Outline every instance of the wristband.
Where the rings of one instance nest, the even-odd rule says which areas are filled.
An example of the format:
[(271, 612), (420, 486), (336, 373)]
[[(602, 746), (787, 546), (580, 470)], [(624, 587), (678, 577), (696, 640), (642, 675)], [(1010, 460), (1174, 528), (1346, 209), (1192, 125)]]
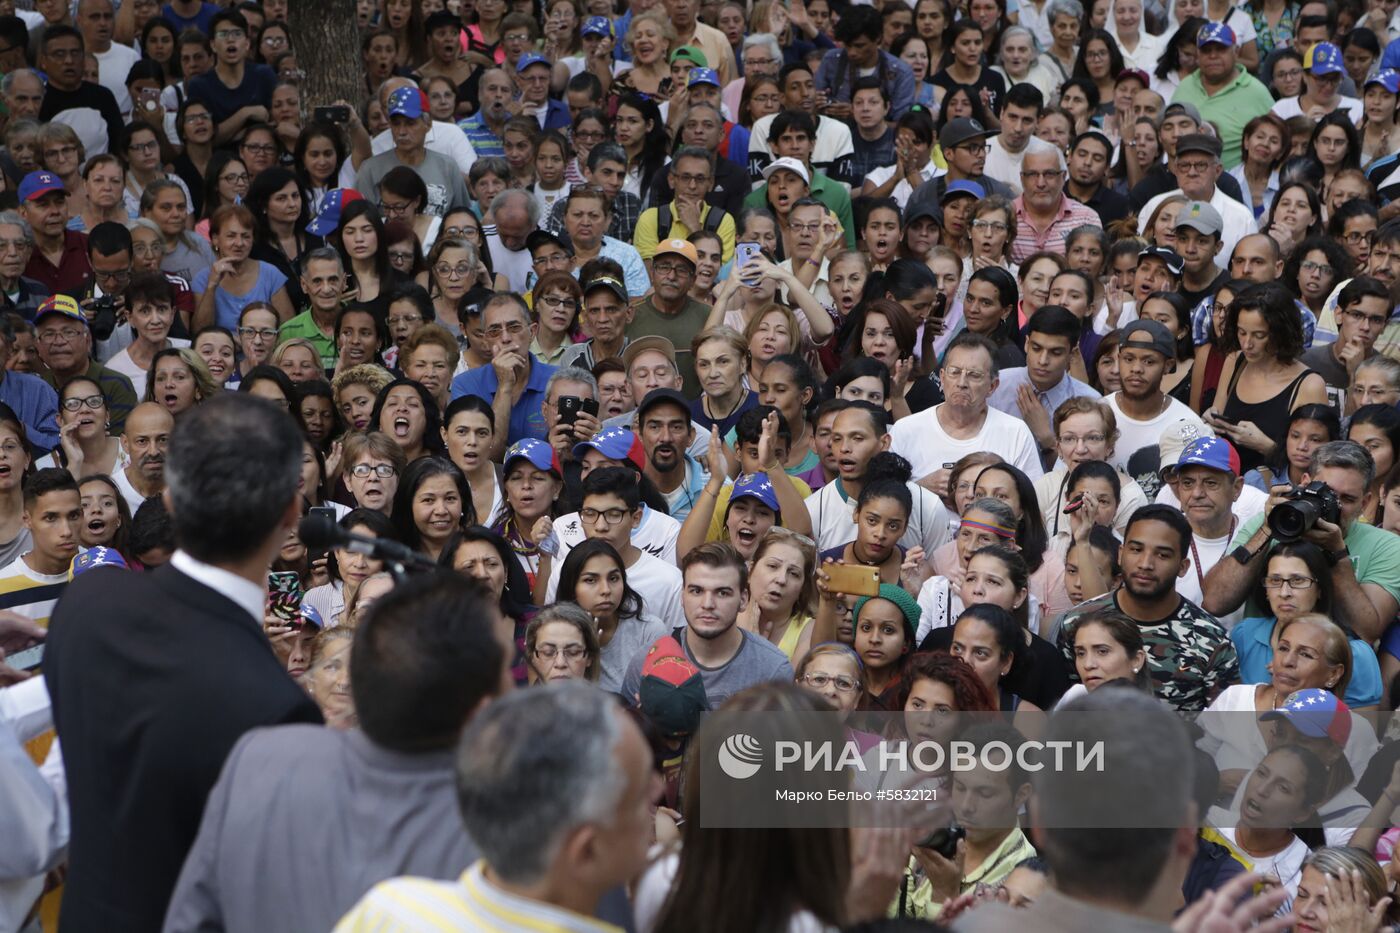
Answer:
[(1253, 558), (1254, 554), (1247, 546), (1241, 545), (1229, 553), (1231, 557), (1242, 566), (1247, 566)]
[(820, 262), (813, 260), (810, 256), (804, 260), (805, 263), (817, 268), (820, 268), (821, 264)]
[(1344, 560), (1349, 559), (1350, 556), (1348, 548), (1344, 545), (1341, 549), (1329, 552), (1326, 555), (1332, 567), (1335, 567)]

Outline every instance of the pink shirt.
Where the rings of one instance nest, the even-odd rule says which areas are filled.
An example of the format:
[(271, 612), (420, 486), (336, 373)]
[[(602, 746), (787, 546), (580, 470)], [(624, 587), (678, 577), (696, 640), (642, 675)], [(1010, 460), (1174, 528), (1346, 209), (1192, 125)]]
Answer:
[(1039, 251), (1049, 251), (1061, 255), (1065, 255), (1065, 238), (1070, 231), (1077, 227), (1087, 225), (1102, 228), (1102, 222), (1096, 211), (1061, 194), (1059, 215), (1042, 231), (1037, 231), (1032, 225), (1032, 221), (1024, 206), (1024, 196), (1018, 196), (1013, 203), (1017, 226), (1017, 235), (1013, 243), (1010, 256), (1012, 261), (1018, 264), (1023, 263), (1028, 256)]

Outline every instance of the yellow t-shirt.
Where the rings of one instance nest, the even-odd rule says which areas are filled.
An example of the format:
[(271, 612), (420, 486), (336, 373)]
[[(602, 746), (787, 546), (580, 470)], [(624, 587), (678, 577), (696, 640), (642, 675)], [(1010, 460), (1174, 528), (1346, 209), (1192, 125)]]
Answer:
[[(650, 208), (640, 214), (633, 236), (633, 244), (643, 260), (650, 261), (654, 256), (659, 240), (658, 232), (659, 208)], [(722, 262), (727, 263), (732, 259), (736, 240), (735, 218), (731, 215), (725, 215), (715, 232), (722, 244)], [(671, 222), (668, 238), (685, 239), (692, 233), (680, 219), (674, 201), (670, 202)], [(702, 224), (714, 207), (706, 203), (701, 206), (701, 218)]]
[[(718, 495), (707, 535), (707, 541), (729, 541), (728, 534), (724, 524), (730, 496), (733, 489), (733, 482), (725, 482)], [(798, 492), (800, 497), (804, 500), (812, 494), (811, 487), (802, 480), (795, 477), (789, 476), (788, 478)]]

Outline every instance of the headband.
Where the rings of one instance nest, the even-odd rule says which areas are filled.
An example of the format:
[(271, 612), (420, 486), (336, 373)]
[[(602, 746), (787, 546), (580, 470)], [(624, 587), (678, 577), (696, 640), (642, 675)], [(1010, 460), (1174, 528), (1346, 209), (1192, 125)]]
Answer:
[(1016, 529), (997, 523), (980, 521), (964, 518), (961, 522), (960, 527), (969, 527), (992, 532), (998, 536), (1009, 540), (1015, 538)]

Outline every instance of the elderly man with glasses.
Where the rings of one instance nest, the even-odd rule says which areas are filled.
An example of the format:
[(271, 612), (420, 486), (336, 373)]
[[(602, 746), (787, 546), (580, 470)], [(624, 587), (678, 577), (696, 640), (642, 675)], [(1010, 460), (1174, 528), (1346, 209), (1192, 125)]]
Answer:
[(1141, 233), (1146, 230), (1146, 224), (1162, 201), (1178, 193), (1193, 201), (1208, 202), (1220, 215), (1222, 222), (1222, 255), (1231, 255), (1240, 239), (1257, 231), (1257, 224), (1252, 210), (1225, 193), (1217, 183), (1223, 172), (1221, 157), (1223, 149), (1220, 139), (1201, 133), (1193, 133), (1180, 137), (1176, 144), (1176, 157), (1172, 167), (1179, 187), (1158, 195), (1147, 202), (1139, 213)]
[(508, 445), (525, 438), (546, 440), (549, 430), (542, 412), (550, 380), (558, 368), (542, 362), (528, 350), (538, 327), (523, 299), (515, 293), (498, 293), (484, 304), (481, 314), (483, 332), (490, 349), (491, 365), (478, 367), (463, 373), (452, 380), (451, 398), (472, 395), (491, 401), (495, 426), (490, 458), (499, 461)]
[(41, 282), (23, 274), (34, 246), (34, 234), (26, 220), (13, 211), (0, 212), (0, 310), (16, 312), (31, 321), (36, 310), (51, 291)]
[(1017, 234), (1010, 253), (1013, 262), (1019, 263), (1037, 251), (1050, 251), (1063, 255), (1065, 251), (1065, 238), (1070, 231), (1081, 226), (1102, 227), (1102, 222), (1096, 211), (1066, 196), (1065, 189), (1067, 166), (1064, 153), (1050, 143), (1031, 142), (1022, 161), (1020, 176), (1022, 192), (1014, 201)]
[[(79, 376), (93, 381), (100, 389), (109, 414), (110, 429), (115, 435), (122, 432), (128, 415), (138, 402), (131, 379), (97, 362), (91, 355), (92, 336), (86, 319), (76, 301), (67, 295), (50, 297), (39, 306), (34, 319), (38, 354), (45, 367), (42, 377), (54, 389)], [(4, 226), (0, 215), (0, 229)]]

